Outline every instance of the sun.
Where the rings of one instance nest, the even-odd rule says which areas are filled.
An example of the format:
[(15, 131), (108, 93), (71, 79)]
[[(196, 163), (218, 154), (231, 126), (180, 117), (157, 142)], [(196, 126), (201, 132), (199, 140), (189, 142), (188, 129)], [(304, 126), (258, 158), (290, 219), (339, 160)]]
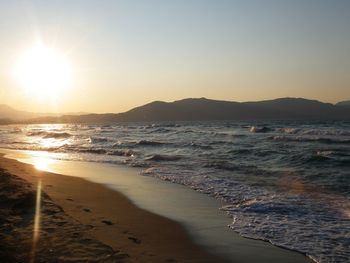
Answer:
[(71, 66), (66, 56), (55, 49), (47, 46), (41, 43), (37, 43), (37, 44), (20, 54), (13, 68), (13, 76), (25, 93), (32, 97), (48, 99), (57, 99), (71, 86), (72, 71)]

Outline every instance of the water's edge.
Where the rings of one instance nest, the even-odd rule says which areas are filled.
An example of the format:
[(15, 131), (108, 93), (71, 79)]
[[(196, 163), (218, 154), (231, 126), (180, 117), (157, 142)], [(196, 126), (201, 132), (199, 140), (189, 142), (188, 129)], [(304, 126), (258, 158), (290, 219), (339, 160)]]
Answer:
[[(227, 226), (229, 225), (230, 219), (226, 213), (217, 209), (224, 204), (210, 196), (194, 191), (185, 186), (161, 180), (151, 177), (138, 175), (141, 169), (116, 165), (84, 162), (76, 161), (59, 161), (51, 164), (43, 169), (49, 172), (53, 172), (66, 175), (82, 177), (93, 182), (102, 184), (125, 195), (138, 206), (151, 212), (166, 217), (179, 223), (185, 227), (195, 242), (213, 252), (239, 262), (249, 263), (258, 261), (263, 262), (310, 262), (303, 253), (284, 247), (273, 244), (267, 240), (241, 237), (236, 231), (230, 231)], [(15, 159), (21, 162), (27, 163), (35, 165), (35, 160), (31, 159), (30, 152), (0, 149), (0, 153), (5, 153), (7, 158)], [(104, 178), (96, 177), (97, 174), (103, 172)], [(172, 201), (177, 198), (176, 202)], [(158, 198), (160, 194), (162, 198)]]
[[(347, 262), (350, 256), (350, 169), (350, 122), (322, 122), (289, 121), (246, 122), (177, 122), (112, 124), (108, 125), (68, 124), (17, 125), (0, 126), (0, 147), (18, 150), (35, 150), (37, 160), (48, 158), (59, 160), (82, 161), (108, 164), (115, 164), (140, 168), (145, 176), (158, 178), (188, 187), (225, 201), (226, 205), (221, 208), (234, 218), (229, 226), (244, 237), (267, 240), (276, 245), (304, 253), (323, 263), (331, 262), (338, 263)], [(40, 151), (47, 152), (40, 156)]]

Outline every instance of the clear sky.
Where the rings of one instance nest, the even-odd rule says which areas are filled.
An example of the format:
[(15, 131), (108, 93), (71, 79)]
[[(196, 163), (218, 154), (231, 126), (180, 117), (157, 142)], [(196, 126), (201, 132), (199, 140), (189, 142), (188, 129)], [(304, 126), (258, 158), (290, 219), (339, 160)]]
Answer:
[[(240, 101), (269, 99), (280, 97), (304, 97), (329, 102), (350, 99), (350, 1), (346, 0), (193, 0), (131, 0), (119, 1), (115, 0), (23, 1), (0, 1), (0, 103), (8, 104), (19, 109), (33, 111), (52, 111), (119, 112), (155, 100), (171, 101), (188, 97), (202, 97)], [(23, 92), (11, 71), (19, 55), (39, 40), (46, 45), (53, 46), (70, 59), (71, 71), (70, 86), (54, 101), (35, 97)], [(55, 76), (52, 81), (58, 81)]]

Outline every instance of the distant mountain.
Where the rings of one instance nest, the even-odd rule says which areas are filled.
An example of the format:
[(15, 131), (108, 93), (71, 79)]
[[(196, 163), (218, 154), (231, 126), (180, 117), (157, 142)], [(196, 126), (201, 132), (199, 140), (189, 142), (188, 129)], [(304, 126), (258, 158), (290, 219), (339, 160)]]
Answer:
[(67, 115), (59, 117), (39, 118), (30, 120), (30, 122), (58, 122), (66, 123), (70, 122), (77, 123), (104, 123), (127, 122), (182, 121), (221, 120), (320, 120), (350, 120), (350, 108), (335, 105), (314, 100), (309, 100), (301, 98), (282, 98), (278, 99), (254, 102), (236, 102), (213, 100), (204, 98), (194, 99), (190, 98), (168, 103), (168, 102), (157, 101), (135, 108), (123, 113), (113, 114), (114, 113), (102, 114), (89, 114), (77, 116)]
[(39, 115), (34, 113), (22, 111), (17, 110), (9, 106), (4, 104), (0, 104), (0, 119), (5, 119), (20, 120), (38, 117), (39, 116), (46, 116), (44, 115)]
[(339, 102), (335, 105), (337, 106), (341, 106), (350, 107), (350, 100), (346, 101)]
[[(16, 121), (26, 120), (35, 118), (44, 117), (58, 117), (62, 114), (52, 113), (38, 113), (22, 111), (17, 110), (9, 106), (4, 104), (0, 104), (0, 124), (2, 123), (6, 123)], [(87, 113), (68, 113), (66, 114), (73, 115), (82, 115)]]

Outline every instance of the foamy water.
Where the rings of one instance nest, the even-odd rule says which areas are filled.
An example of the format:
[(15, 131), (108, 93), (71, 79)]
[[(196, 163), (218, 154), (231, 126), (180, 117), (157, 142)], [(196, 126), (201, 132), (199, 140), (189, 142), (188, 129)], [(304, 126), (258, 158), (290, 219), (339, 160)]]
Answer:
[(224, 200), (228, 205), (222, 208), (232, 216), (231, 228), (246, 237), (268, 240), (274, 244), (305, 253), (320, 262), (348, 262), (350, 253), (350, 123), (299, 123), (277, 122), (255, 123), (219, 122), (203, 122), (201, 123), (178, 123), (99, 125), (54, 125), (0, 126), (0, 147), (14, 149), (44, 151), (48, 151), (51, 158), (66, 160), (77, 160), (114, 163), (142, 167), (144, 176), (152, 176), (186, 185), (196, 190)]

